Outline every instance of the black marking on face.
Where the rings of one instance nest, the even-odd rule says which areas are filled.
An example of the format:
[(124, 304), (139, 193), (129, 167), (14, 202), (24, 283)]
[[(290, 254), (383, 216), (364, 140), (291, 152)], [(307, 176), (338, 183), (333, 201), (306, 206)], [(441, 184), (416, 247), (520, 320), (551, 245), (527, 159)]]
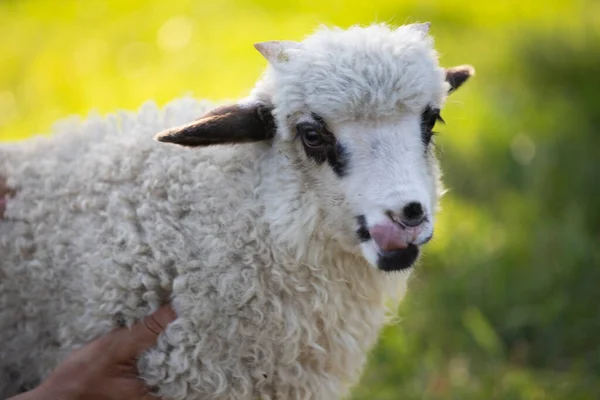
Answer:
[(433, 135), (432, 131), (437, 121), (438, 122), (444, 123), (444, 120), (441, 118), (439, 109), (435, 109), (430, 106), (427, 106), (421, 115), (421, 134), (422, 140), (425, 146), (429, 144)]
[(411, 267), (417, 259), (419, 254), (419, 250), (417, 246), (413, 244), (409, 244), (407, 248), (390, 251), (386, 251), (379, 255), (378, 268), (384, 271), (400, 271)]
[(358, 238), (360, 242), (365, 242), (371, 239), (371, 236), (367, 227), (365, 215), (360, 215), (356, 217), (356, 219), (359, 226), (359, 227), (356, 232)]
[(297, 133), (301, 138), (306, 155), (319, 164), (323, 164), (326, 160), (338, 177), (344, 177), (347, 173), (347, 169), (349, 158), (349, 154), (346, 148), (338, 142), (333, 134), (327, 128), (325, 123), (322, 118), (312, 113), (313, 121), (305, 121), (298, 123), (296, 127)]
[(338, 142), (332, 148), (327, 155), (327, 160), (329, 164), (338, 177), (343, 178), (347, 173), (347, 167), (348, 163), (349, 155), (345, 147)]

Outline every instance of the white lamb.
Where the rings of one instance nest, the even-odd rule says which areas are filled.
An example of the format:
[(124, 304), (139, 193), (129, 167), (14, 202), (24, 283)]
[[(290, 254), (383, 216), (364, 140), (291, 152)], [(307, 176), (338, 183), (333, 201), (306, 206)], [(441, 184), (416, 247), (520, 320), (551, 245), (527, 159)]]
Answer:
[[(162, 111), (147, 103), (138, 114), (122, 114), (63, 124), (53, 137), (0, 146), (0, 173), (15, 190), (0, 226), (0, 394), (3, 398), (39, 382), (69, 351), (118, 326), (129, 325), (170, 300), (179, 316), (160, 337), (158, 345), (139, 360), (141, 377), (167, 399), (336, 399), (342, 397), (359, 378), (368, 350), (374, 345), (384, 321), (386, 306), (398, 300), (421, 247), (432, 237), (440, 175), (431, 142), (432, 130), (448, 93), (459, 87), (473, 73), (472, 67), (440, 68), (426, 24), (414, 24), (392, 29), (384, 25), (321, 30), (301, 42), (264, 42), (255, 46), (270, 64), (249, 97), (236, 104), (218, 107), (188, 99), (173, 102)], [(156, 139), (182, 146), (159, 144), (151, 136), (167, 128)]]

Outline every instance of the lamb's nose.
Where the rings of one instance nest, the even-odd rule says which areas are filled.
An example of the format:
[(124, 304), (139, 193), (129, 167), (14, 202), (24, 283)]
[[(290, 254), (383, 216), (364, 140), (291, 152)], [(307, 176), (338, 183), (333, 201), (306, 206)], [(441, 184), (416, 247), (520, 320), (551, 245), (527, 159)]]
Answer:
[(400, 216), (400, 220), (405, 226), (410, 227), (416, 227), (420, 225), (424, 222), (426, 218), (424, 208), (421, 203), (417, 202), (410, 202), (404, 207)]

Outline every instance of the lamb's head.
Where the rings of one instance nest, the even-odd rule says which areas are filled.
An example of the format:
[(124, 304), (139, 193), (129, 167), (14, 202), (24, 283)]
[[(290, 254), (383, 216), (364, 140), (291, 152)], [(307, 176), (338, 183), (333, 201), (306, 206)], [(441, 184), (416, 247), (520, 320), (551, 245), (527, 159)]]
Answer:
[(282, 150), (309, 184), (326, 219), (336, 227), (336, 237), (343, 245), (361, 249), (364, 256), (372, 265), (383, 270), (400, 270), (411, 266), (416, 261), (420, 246), (431, 240), (437, 202), (441, 187), (438, 165), (432, 146), (432, 131), (448, 94), (455, 90), (473, 74), (473, 68), (466, 66), (444, 69), (439, 66), (432, 39), (428, 34), (429, 24), (411, 24), (392, 29), (384, 25), (343, 29), (322, 29), (301, 42), (265, 42), (254, 45), (269, 62), (269, 67), (249, 98), (233, 106), (220, 108), (188, 126), (171, 130), (159, 135), (159, 140), (186, 145), (201, 145), (273, 139), (273, 144)]

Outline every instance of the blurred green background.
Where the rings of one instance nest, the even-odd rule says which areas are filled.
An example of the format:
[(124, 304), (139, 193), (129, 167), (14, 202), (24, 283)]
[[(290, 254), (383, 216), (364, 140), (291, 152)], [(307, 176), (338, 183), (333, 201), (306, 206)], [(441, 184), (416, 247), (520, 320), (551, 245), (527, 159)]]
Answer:
[(359, 386), (354, 390), (353, 399), (600, 399), (600, 185), (598, 175), (600, 169), (600, 1), (499, 1), (461, 2), (454, 0), (288, 2), (276, 1), (136, 0), (118, 1), (0, 0), (0, 140), (19, 140), (35, 134), (49, 132), (54, 121), (69, 115), (137, 108), (149, 98), (161, 104), (187, 94), (217, 100), (232, 99), (246, 94), (266, 64), (251, 44), (270, 39), (300, 39), (322, 23), (346, 26), (358, 23), (430, 21), (444, 67), (468, 62), (476, 67), (478, 75), (450, 98), (437, 139), (448, 188), (434, 241), (428, 248), (399, 312), (398, 323), (386, 329)]

